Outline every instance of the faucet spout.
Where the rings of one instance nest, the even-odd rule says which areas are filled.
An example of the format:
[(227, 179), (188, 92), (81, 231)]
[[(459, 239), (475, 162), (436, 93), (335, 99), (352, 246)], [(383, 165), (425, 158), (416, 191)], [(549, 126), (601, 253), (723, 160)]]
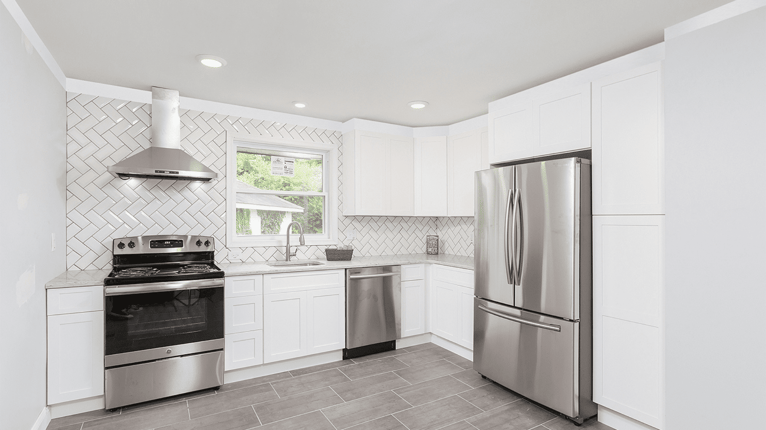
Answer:
[(290, 233), (293, 225), (296, 225), (298, 227), (300, 235), (299, 238), (299, 245), (305, 245), (305, 240), (303, 230), (301, 224), (296, 221), (292, 221), (287, 227), (286, 238), (286, 261), (290, 261), (291, 257), (296, 255), (295, 253), (291, 253), (290, 238)]

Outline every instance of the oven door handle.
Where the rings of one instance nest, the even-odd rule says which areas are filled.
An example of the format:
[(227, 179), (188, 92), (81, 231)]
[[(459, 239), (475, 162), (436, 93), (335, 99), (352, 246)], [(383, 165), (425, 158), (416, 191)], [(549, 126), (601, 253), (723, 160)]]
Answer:
[(224, 279), (220, 278), (214, 279), (192, 280), (169, 282), (137, 284), (133, 284), (118, 286), (109, 286), (105, 287), (105, 295), (110, 296), (159, 292), (208, 288), (220, 288), (224, 287)]

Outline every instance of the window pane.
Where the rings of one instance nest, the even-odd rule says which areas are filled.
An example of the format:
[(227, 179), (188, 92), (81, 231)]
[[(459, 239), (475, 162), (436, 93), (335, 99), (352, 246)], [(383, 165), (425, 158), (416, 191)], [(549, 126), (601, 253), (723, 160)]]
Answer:
[[(262, 204), (248, 204), (249, 208), (237, 207), (236, 212), (236, 234), (240, 236), (275, 235), (286, 234), (288, 224), (294, 221), (300, 223), (303, 228), (304, 234), (324, 234), (324, 196), (264, 196), (262, 197), (271, 200), (277, 199), (282, 201), (284, 207), (279, 210), (270, 210), (258, 209), (258, 207), (274, 207), (278, 205), (268, 200), (269, 206)], [(299, 233), (298, 228), (293, 226), (291, 233)]]
[[(246, 150), (238, 149), (237, 156), (237, 179), (258, 189), (272, 191), (302, 191), (323, 192), (323, 168), (321, 155), (305, 153), (267, 150), (250, 149)], [(282, 174), (274, 174), (272, 163), (273, 158), (278, 158), (286, 162), (288, 169), (281, 170)]]

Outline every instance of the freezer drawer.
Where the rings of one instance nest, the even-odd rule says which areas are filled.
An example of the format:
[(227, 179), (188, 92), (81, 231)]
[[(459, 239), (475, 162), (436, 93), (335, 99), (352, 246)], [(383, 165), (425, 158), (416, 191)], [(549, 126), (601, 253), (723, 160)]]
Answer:
[[(594, 407), (590, 399), (580, 398), (579, 337), (580, 323), (544, 316), (476, 298), (474, 302), (474, 369), (481, 374), (524, 396), (573, 418), (578, 418), (582, 413), (589, 414)], [(588, 402), (582, 412), (581, 401)]]

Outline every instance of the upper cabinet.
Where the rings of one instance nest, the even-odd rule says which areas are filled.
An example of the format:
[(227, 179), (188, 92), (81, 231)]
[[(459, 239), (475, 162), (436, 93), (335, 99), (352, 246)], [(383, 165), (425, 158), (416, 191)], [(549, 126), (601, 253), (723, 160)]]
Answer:
[(446, 216), (448, 212), (448, 147), (446, 135), (436, 137), (416, 138), (414, 142), (414, 175), (415, 195), (414, 207), (416, 216)]
[(664, 214), (664, 187), (663, 183), (664, 169), (663, 116), (661, 82), (661, 63), (657, 62), (624, 72), (611, 75), (593, 82), (593, 179), (593, 195), (592, 202), (594, 215), (616, 214)]
[(489, 112), (489, 163), (498, 163), (559, 153), (588, 149), (591, 145), (591, 120), (590, 116), (591, 106), (591, 95), (590, 82), (562, 90), (554, 91), (532, 97), (521, 94), (507, 107)]
[(476, 171), (490, 168), (484, 156), (488, 133), (487, 127), (471, 132), (449, 137), (447, 141), (448, 179), (448, 203), (447, 216), (474, 216), (474, 175)]
[(343, 181), (344, 193), (343, 212), (344, 216), (365, 215), (414, 216), (414, 139), (356, 130), (344, 135), (343, 146)]

